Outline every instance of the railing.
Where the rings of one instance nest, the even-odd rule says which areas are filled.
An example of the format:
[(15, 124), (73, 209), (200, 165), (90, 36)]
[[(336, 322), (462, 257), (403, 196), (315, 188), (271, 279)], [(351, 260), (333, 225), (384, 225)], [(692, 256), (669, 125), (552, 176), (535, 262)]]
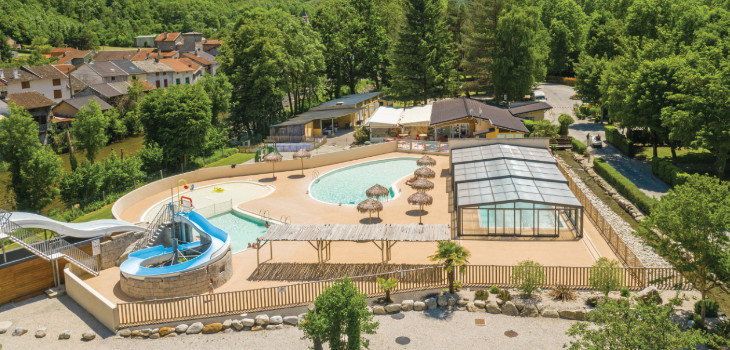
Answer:
[(232, 203), (232, 199), (228, 200), (230, 201), (225, 201), (216, 203), (203, 207), (195, 207), (194, 210), (198, 213), (207, 218), (213, 216), (217, 215), (231, 211), (233, 207)]
[(154, 240), (159, 233), (161, 228), (172, 220), (173, 215), (177, 208), (175, 204), (169, 205), (163, 205), (155, 217), (149, 224), (142, 238), (135, 242), (133, 248), (129, 253), (131, 253), (148, 247), (150, 243)]
[(634, 267), (638, 268), (644, 266), (641, 262), (615, 231), (612, 227), (603, 217), (583, 192), (576, 184), (559, 162), (558, 167), (567, 179), (570, 188), (584, 207), (584, 211), (592, 222), (614, 251), (624, 263), (630, 267)]
[(450, 149), (448, 142), (431, 141), (413, 140), (408, 140), (400, 139), (396, 141), (397, 143), (397, 150), (400, 151), (427, 152), (444, 153), (448, 153)]

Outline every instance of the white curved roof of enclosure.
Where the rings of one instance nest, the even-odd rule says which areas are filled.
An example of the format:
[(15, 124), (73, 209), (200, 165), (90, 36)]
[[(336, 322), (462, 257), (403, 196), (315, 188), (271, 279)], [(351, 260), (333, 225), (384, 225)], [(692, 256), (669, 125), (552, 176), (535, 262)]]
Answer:
[(404, 126), (430, 126), (431, 115), (433, 104), (429, 104), (427, 105), (418, 106), (407, 108), (402, 112), (401, 117), (399, 123)]
[(383, 106), (378, 108), (375, 112), (364, 124), (372, 128), (391, 128), (397, 126), (403, 109), (399, 108), (386, 106)]

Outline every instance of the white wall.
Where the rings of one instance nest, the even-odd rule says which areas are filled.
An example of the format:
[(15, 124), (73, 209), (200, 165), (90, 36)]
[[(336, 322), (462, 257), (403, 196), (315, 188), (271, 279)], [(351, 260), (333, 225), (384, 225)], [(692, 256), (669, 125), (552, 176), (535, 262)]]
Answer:
[[(61, 79), (59, 86), (53, 86), (53, 79), (37, 79), (29, 82), (31, 86), (27, 89), (22, 89), (22, 85), (20, 82), (16, 83), (12, 83), (7, 86), (8, 95), (9, 94), (32, 91), (34, 90), (44, 95), (44, 96), (57, 102), (61, 102), (62, 100), (70, 98), (70, 91), (67, 79)], [(54, 98), (54, 90), (61, 90), (62, 96), (61, 98)]]
[(97, 319), (101, 323), (109, 329), (115, 331), (119, 325), (119, 315), (117, 311), (117, 305), (108, 300), (89, 286), (80, 278), (72, 272), (67, 267), (64, 272), (66, 291), (69, 296)]
[(166, 78), (168, 82), (168, 86), (174, 85), (173, 74), (172, 72), (160, 72), (158, 76), (157, 73), (148, 73), (146, 76), (146, 80), (151, 84), (154, 86), (158, 86), (157, 85), (158, 80), (160, 83), (159, 88), (165, 88), (164, 81)]

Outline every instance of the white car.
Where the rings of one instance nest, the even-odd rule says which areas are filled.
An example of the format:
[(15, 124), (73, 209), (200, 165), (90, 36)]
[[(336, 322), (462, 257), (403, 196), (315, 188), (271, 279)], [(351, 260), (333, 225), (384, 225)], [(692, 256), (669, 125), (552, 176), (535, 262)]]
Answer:
[(594, 148), (602, 148), (603, 146), (602, 139), (601, 141), (600, 135), (595, 135), (591, 137), (591, 142), (590, 146)]
[(540, 90), (536, 90), (534, 91), (533, 92), (533, 98), (535, 101), (542, 102), (546, 102), (546, 97), (544, 92)]

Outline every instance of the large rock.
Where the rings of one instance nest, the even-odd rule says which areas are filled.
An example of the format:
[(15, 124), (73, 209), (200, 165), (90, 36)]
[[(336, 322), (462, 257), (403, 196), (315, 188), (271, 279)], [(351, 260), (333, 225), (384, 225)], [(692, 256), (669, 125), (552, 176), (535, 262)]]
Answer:
[(485, 304), (486, 312), (494, 314), (498, 314), (502, 313), (502, 311), (499, 305), (496, 301), (492, 300), (490, 301), (489, 301)]
[(293, 325), (297, 325), (299, 321), (299, 317), (295, 316), (287, 316), (283, 318), (283, 322), (286, 324)]
[(586, 315), (585, 309), (579, 308), (580, 309), (559, 310), (558, 312), (560, 317), (563, 318), (573, 320), (584, 320), (585, 318), (585, 313)]
[(456, 297), (453, 295), (449, 295), (447, 301), (448, 299), (447, 304), (448, 306), (452, 306), (456, 305), (457, 301)]
[(538, 317), (539, 313), (538, 308), (534, 305), (526, 305), (521, 312), (520, 316), (525, 317)]
[(205, 325), (202, 330), (203, 335), (204, 334), (212, 334), (220, 332), (223, 328), (222, 324), (220, 323), (213, 323), (211, 324)]
[(47, 328), (45, 327), (42, 327), (38, 328), (35, 334), (35, 337), (38, 338), (43, 338), (46, 336), (47, 332)]
[(470, 302), (466, 304), (466, 310), (469, 312), (475, 312), (479, 309), (475, 306), (475, 304)]
[(409, 311), (413, 310), (414, 301), (412, 300), (405, 300), (401, 302), (401, 310), (404, 311)]
[(159, 333), (152, 333), (149, 337), (149, 339), (159, 339), (161, 337)]
[(547, 308), (543, 310), (541, 314), (543, 318), (559, 318), (559, 314), (558, 311), (553, 308)]
[(176, 331), (175, 330), (175, 329), (171, 327), (161, 327), (158, 332), (160, 336), (164, 336), (163, 337)]
[(178, 333), (185, 333), (187, 331), (188, 327), (189, 326), (185, 324), (181, 324), (175, 327), (175, 331)]
[(431, 310), (436, 308), (437, 307), (438, 307), (437, 299), (435, 298), (429, 298), (425, 300), (425, 303), (428, 309)]
[(256, 325), (258, 326), (253, 326), (251, 329), (251, 331), (260, 331), (265, 329), (263, 328), (265, 327), (261, 326)]
[(510, 301), (506, 301), (502, 307), (502, 314), (510, 316), (515, 316), (519, 315), (519, 312), (515, 304)]
[(524, 308), (525, 306), (524, 302), (523, 302), (519, 300), (514, 300), (516, 301), (512, 301), (517, 309), (517, 310), (521, 312)]
[(28, 332), (28, 329), (23, 327), (16, 327), (13, 332), (12, 335), (15, 336), (21, 336)]
[(438, 297), (437, 302), (437, 303), (439, 307), (443, 307), (448, 306), (449, 302), (449, 296), (447, 295), (442, 295)]
[(269, 319), (268, 315), (262, 314), (261, 315), (257, 315), (255, 318), (255, 324), (257, 325), (261, 325), (261, 326), (269, 324)]
[(469, 301), (468, 299), (460, 299), (456, 301), (456, 305), (458, 306), (465, 307), (468, 305)]
[(413, 310), (416, 311), (422, 311), (426, 310), (426, 303), (421, 301), (415, 301), (413, 304)]
[(145, 337), (149, 337), (152, 333), (152, 329), (150, 328), (146, 328), (148, 329), (144, 329), (140, 330), (141, 336)]
[(250, 318), (245, 318), (241, 320), (241, 324), (242, 323), (244, 327), (253, 327), (255, 324), (255, 320)]
[(131, 332), (132, 333), (130, 329), (121, 329), (117, 334), (118, 336), (123, 337), (127, 337), (131, 336)]
[(70, 339), (71, 337), (71, 331), (69, 330), (64, 330), (59, 334), (58, 339), (65, 340)]
[(239, 331), (243, 329), (244, 327), (241, 321), (242, 320), (233, 320), (231, 323), (231, 327)]
[(177, 337), (177, 333), (171, 333), (167, 335), (163, 338), (168, 338)]
[(484, 309), (486, 306), (486, 302), (483, 300), (475, 300), (474, 303), (474, 305), (478, 308)]
[(401, 310), (401, 304), (390, 304), (386, 306), (385, 307), (385, 311), (388, 313), (393, 313), (400, 312)]
[(283, 319), (282, 316), (277, 315), (275, 316), (270, 317), (269, 322), (269, 324), (278, 325), (276, 324), (281, 324), (283, 323)]
[(8, 321), (1, 321), (0, 324), (0, 334), (4, 334), (5, 333), (9, 330), (12, 325), (12, 322)]
[(373, 307), (373, 314), (378, 315), (382, 315), (386, 314), (386, 312), (385, 308), (381, 305), (376, 305), (374, 306)]
[(232, 322), (232, 320), (230, 319), (226, 319), (222, 324), (223, 330), (231, 328)]
[(659, 292), (655, 286), (649, 286), (636, 294), (636, 299), (644, 301), (653, 300), (658, 304), (662, 304), (662, 299), (659, 293)]
[(195, 322), (188, 327), (186, 331), (186, 334), (197, 334), (201, 333), (204, 326), (201, 322)]
[(90, 341), (95, 339), (96, 338), (96, 334), (95, 332), (91, 330), (86, 330), (82, 335), (82, 339), (86, 341)]
[(283, 325), (281, 324), (270, 324), (265, 327), (266, 330), (276, 330), (283, 329)]

